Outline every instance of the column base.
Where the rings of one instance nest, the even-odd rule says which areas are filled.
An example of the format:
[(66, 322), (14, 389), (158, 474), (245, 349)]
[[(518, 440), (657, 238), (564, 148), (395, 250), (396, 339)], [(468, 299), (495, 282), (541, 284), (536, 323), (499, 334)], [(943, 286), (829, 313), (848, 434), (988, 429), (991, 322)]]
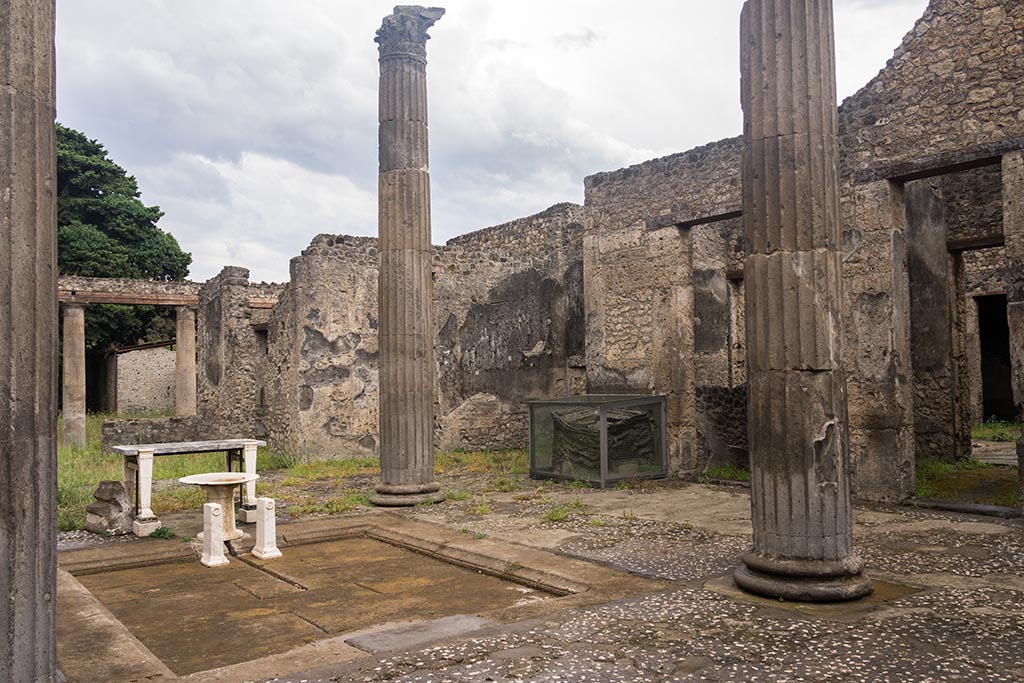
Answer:
[(397, 485), (379, 484), (375, 487), (377, 493), (369, 498), (371, 504), (382, 507), (407, 507), (425, 504), (433, 504), (442, 502), (445, 498), (444, 494), (440, 491), (440, 485), (436, 481), (424, 484)]
[(864, 563), (858, 558), (852, 557), (843, 562), (830, 562), (782, 560), (769, 559), (753, 553), (743, 555), (743, 563), (734, 571), (734, 579), (738, 586), (748, 592), (765, 597), (801, 602), (842, 602), (855, 600), (871, 594), (873, 590), (872, 581), (862, 573)]
[(251, 551), (252, 556), (262, 560), (267, 560), (279, 558), (283, 556), (282, 552), (276, 548), (272, 550), (264, 552), (256, 548)]
[(132, 528), (134, 535), (141, 538), (143, 537), (147, 537), (161, 526), (160, 521), (154, 517), (150, 519), (134, 519)]

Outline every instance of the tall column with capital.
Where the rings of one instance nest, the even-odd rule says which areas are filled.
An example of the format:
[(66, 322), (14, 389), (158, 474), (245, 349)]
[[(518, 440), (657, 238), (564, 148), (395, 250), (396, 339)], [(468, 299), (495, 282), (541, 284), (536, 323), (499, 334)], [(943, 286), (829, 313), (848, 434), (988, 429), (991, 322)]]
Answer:
[(370, 501), (380, 506), (406, 506), (443, 499), (434, 476), (433, 430), (433, 390), (434, 386), (432, 260), (428, 158), (426, 82), (426, 32), (444, 13), (443, 9), (400, 5), (384, 20), (374, 40), (379, 44), (380, 75), (379, 106), (379, 223), (380, 257), (379, 282), (380, 422), (381, 481)]
[(63, 432), (62, 439), (63, 445), (83, 448), (86, 444), (86, 386), (85, 333), (84, 304), (66, 303), (63, 307), (62, 428)]
[(190, 306), (179, 306), (176, 311), (176, 334), (175, 347), (176, 351), (175, 374), (175, 415), (180, 416), (191, 416), (196, 414), (197, 407), (196, 342), (195, 311)]
[(55, 88), (54, 67), (55, 0), (0, 0), (0, 83), (4, 84), (0, 107), (0, 309), (0, 460), (0, 655), (0, 681), (53, 682), (56, 678), (56, 449), (57, 325)]
[(742, 101), (744, 113), (743, 212), (750, 252), (745, 265), (750, 454), (752, 482), (753, 547), (735, 573), (736, 582), (747, 591), (792, 600), (831, 601), (855, 599), (871, 592), (872, 584), (862, 573), (863, 564), (853, 551), (846, 393), (842, 346), (841, 238), (838, 179), (838, 138), (832, 0), (747, 0), (742, 11)]

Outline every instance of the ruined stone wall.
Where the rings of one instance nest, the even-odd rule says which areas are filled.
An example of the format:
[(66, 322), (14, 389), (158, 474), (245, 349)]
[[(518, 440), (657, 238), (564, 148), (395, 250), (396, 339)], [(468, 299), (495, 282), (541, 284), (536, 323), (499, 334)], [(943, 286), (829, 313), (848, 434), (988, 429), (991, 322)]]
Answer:
[[(846, 293), (846, 350), (850, 413), (851, 457), (856, 495), (882, 500), (903, 500), (913, 493), (915, 451), (920, 427), (939, 403), (916, 396), (911, 340), (912, 288), (910, 280), (905, 189), (901, 183), (887, 180), (895, 165), (1024, 135), (1024, 37), (1024, 4), (1007, 0), (933, 0), (882, 73), (840, 107), (842, 202), (844, 222), (844, 285)], [(997, 230), (989, 171), (981, 170), (935, 181), (947, 197), (945, 215), (952, 238), (975, 238)], [(955, 326), (940, 337), (962, 366), (969, 353), (966, 337)], [(949, 419), (960, 420), (964, 411), (944, 394), (939, 398)], [(952, 319), (969, 317), (957, 301)], [(916, 344), (925, 340), (919, 331)], [(936, 451), (929, 444), (921, 450)]]
[(117, 354), (116, 387), (117, 412), (172, 412), (174, 408), (175, 365), (176, 361), (175, 352), (167, 347), (159, 347), (132, 350)]
[(955, 245), (959, 243), (969, 248), (985, 239), (1002, 239), (1002, 205), (1001, 172), (998, 164), (964, 172), (948, 174), (935, 178), (933, 182), (944, 203), (944, 219), (947, 240)]
[(900, 161), (912, 160), (1024, 135), (1024, 4), (1016, 0), (934, 0), (896, 51), (884, 70), (840, 107), (841, 166), (843, 175)]
[(967, 317), (962, 254), (947, 250), (946, 204), (940, 193), (941, 183), (921, 179), (906, 186), (906, 198), (911, 355), (914, 396), (915, 450), (917, 457), (951, 461), (970, 454), (970, 394), (967, 355), (964, 333)]
[(966, 278), (966, 291), (970, 297), (1003, 294), (1007, 293), (1011, 280), (1009, 266), (1004, 246), (965, 252), (963, 256), (965, 262)]
[(590, 176), (585, 180), (586, 202), (593, 225), (584, 242), (588, 390), (593, 393), (667, 394), (669, 464), (672, 471), (688, 476), (696, 475), (706, 464), (713, 420), (704, 420), (714, 403), (705, 402), (708, 413), (698, 415), (696, 387), (730, 388), (732, 383), (730, 324), (736, 314), (725, 272), (737, 262), (740, 242), (736, 222), (722, 221), (680, 229), (676, 226), (736, 211), (740, 196), (739, 160), (741, 140), (733, 138), (680, 154), (612, 172)]
[[(856, 180), (871, 169), (1024, 135), (1024, 3), (1001, 0), (934, 0), (882, 73), (840, 107), (840, 119), (847, 369), (850, 377), (852, 459), (858, 494), (881, 499), (903, 499), (913, 490), (914, 388), (910, 358), (911, 309), (903, 188), (883, 180)], [(591, 390), (669, 392), (670, 435), (675, 469), (685, 473), (698, 469), (744, 430), (730, 428), (746, 418), (738, 408), (744, 380), (742, 275), (724, 285), (725, 277), (742, 269), (744, 246), (739, 227), (701, 223), (709, 217), (726, 214), (739, 203), (739, 138), (586, 179), (586, 196), (594, 227), (585, 245), (588, 380)], [(984, 167), (937, 180), (945, 205), (945, 240), (983, 240), (1000, 234), (1002, 217), (998, 173)], [(963, 330), (950, 322), (948, 357), (961, 367), (968, 352)], [(972, 283), (980, 276), (969, 257), (949, 272)], [(968, 318), (967, 309), (954, 297), (945, 319)], [(991, 273), (988, 286), (1005, 276)]]
[(582, 242), (587, 217), (584, 208), (573, 204), (561, 204), (529, 217), (453, 239), (439, 250), (436, 277), (435, 320), (438, 330), (436, 353), (438, 368), (438, 445), (445, 449), (520, 448), (527, 446), (529, 436), (527, 401), (586, 393)]
[(319, 234), (302, 254), (291, 261), (291, 280), (265, 326), (258, 355), (257, 376), (257, 419), (275, 446), (294, 455), (309, 458), (355, 457), (374, 453), (377, 444), (378, 418), (377, 281), (378, 267), (377, 239)]
[[(565, 203), (537, 215), (456, 238), (443, 247), (435, 247), (434, 265), (437, 380), (435, 395), (436, 441), (441, 448), (523, 448), (529, 440), (525, 401), (584, 391), (582, 316), (582, 239), (585, 215), (582, 207)], [(374, 454), (378, 444), (377, 239), (321, 235), (291, 265), (291, 280), (266, 323), (257, 323), (256, 336), (265, 340), (256, 357), (256, 423), (276, 446), (301, 457), (332, 458)]]
[(104, 452), (112, 452), (112, 446), (125, 445), (163, 443), (206, 440), (213, 438), (201, 417), (197, 416), (177, 417), (134, 419), (113, 419), (104, 421), (101, 430), (101, 441)]
[(259, 358), (256, 332), (251, 323), (252, 310), (249, 299), (249, 270), (228, 265), (216, 276), (205, 283), (199, 290), (197, 361), (197, 391), (199, 414), (208, 433), (205, 438), (248, 438), (257, 434), (255, 410), (257, 395), (256, 365)]

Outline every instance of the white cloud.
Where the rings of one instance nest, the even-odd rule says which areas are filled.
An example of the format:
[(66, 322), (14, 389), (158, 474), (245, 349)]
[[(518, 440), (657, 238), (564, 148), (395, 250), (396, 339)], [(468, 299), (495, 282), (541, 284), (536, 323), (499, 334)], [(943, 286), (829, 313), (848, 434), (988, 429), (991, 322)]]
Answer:
[[(304, 0), (292, 3), (267, 0), (58, 0), (58, 118), (106, 144), (114, 158), (138, 178), (145, 202), (160, 205), (167, 214), (161, 222), (194, 257), (193, 276), (205, 279), (228, 263), (249, 267), (255, 280), (286, 278), (288, 263), (317, 232), (375, 233), (377, 61), (373, 36), (394, 0)], [(446, 16), (432, 29), (428, 47), (435, 241), (539, 211), (558, 201), (582, 201), (582, 177), (737, 134), (742, 126), (738, 100), (738, 18), (741, 0), (635, 0), (628, 5), (596, 0), (540, 1), (448, 0)], [(851, 0), (835, 4), (841, 97), (851, 94), (879, 71), (928, 0)]]
[(250, 268), (255, 279), (288, 281), (288, 260), (302, 249), (292, 251), (297, 244), (304, 246), (318, 233), (375, 234), (376, 218), (376, 195), (361, 188), (346, 177), (312, 171), (285, 160), (254, 153), (243, 153), (239, 161), (215, 161), (198, 155), (184, 154), (159, 167), (142, 169), (150, 184), (145, 198), (160, 205), (166, 214), (160, 226), (175, 235), (186, 249), (193, 252), (193, 276), (203, 280), (215, 274), (225, 265), (239, 265)]

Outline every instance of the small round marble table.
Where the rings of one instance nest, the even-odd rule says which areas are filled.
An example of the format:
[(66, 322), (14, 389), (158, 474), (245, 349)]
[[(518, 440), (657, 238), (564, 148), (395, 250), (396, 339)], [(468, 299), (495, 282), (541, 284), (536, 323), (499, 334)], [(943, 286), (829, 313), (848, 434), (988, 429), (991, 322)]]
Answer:
[[(235, 540), (244, 536), (244, 532), (235, 527), (234, 492), (238, 486), (258, 479), (260, 475), (241, 472), (217, 472), (203, 474), (191, 475), (178, 479), (181, 483), (200, 486), (205, 490), (208, 503), (217, 503), (221, 505), (223, 512), (224, 541)], [(197, 538), (203, 538), (201, 532)]]

